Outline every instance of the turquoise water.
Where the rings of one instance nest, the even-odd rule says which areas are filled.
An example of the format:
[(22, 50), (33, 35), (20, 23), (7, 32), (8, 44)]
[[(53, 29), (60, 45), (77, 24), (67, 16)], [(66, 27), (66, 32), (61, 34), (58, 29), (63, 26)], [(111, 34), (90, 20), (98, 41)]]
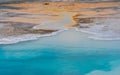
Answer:
[(24, 42), (19, 43), (15, 44), (7, 45), (0, 45), (0, 75), (119, 75), (120, 65), (120, 41), (103, 41), (93, 40), (86, 38), (90, 35), (79, 32), (78, 32), (72, 29), (71, 30), (65, 31), (58, 34), (54, 36), (48, 37), (44, 37), (37, 40)]

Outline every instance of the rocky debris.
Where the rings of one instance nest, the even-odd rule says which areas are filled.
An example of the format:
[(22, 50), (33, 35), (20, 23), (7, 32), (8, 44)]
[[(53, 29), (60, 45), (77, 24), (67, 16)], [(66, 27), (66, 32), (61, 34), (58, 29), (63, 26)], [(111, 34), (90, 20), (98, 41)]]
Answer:
[(31, 34), (46, 34), (51, 33), (56, 31), (58, 30), (53, 30), (41, 29), (34, 30), (32, 29), (30, 30), (31, 29), (26, 30), (24, 30)]
[(43, 29), (41, 29), (35, 30), (31, 28), (34, 26), (35, 26), (35, 24), (27, 23), (13, 22), (0, 22), (0, 24), (1, 24), (5, 25), (0, 29), (0, 35), (7, 36), (19, 35), (26, 34), (42, 34), (51, 33), (56, 31), (58, 30), (49, 30), (45, 29), (47, 30)]
[(73, 17), (73, 18), (77, 23), (78, 24), (77, 27), (84, 28), (89, 28), (89, 26), (92, 25), (90, 24), (94, 22), (94, 18), (87, 17), (83, 18), (78, 16), (82, 16), (79, 14), (78, 14), (74, 16)]

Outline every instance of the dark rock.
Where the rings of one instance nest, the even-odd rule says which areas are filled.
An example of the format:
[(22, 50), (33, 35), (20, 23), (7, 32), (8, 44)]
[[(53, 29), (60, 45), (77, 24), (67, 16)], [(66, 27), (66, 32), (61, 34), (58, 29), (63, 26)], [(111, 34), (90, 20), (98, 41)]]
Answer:
[(50, 5), (49, 4), (48, 2), (46, 2), (42, 4), (46, 5)]
[(93, 23), (93, 19), (91, 18), (79, 18), (79, 21), (77, 22), (82, 23)]

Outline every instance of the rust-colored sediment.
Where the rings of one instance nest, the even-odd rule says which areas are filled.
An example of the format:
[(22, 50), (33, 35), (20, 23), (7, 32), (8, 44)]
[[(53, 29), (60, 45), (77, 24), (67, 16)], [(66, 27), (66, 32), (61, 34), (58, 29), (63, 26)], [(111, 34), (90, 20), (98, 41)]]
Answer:
[[(120, 7), (120, 2), (114, 2), (98, 3), (76, 3), (60, 2), (50, 2), (46, 4), (47, 3), (41, 3), (37, 2), (39, 3), (29, 3), (13, 4), (7, 4), (6, 6), (20, 7), (24, 9), (18, 9), (20, 10), (14, 9), (5, 9), (6, 12), (14, 13), (25, 14), (27, 15), (23, 15), (18, 17), (17, 16), (13, 17), (8, 17), (4, 19), (4, 16), (2, 21), (1, 19), (0, 21), (11, 22), (15, 22), (16, 24), (23, 23), (25, 24), (28, 23), (32, 24), (32, 26), (37, 25), (39, 25), (44, 22), (51, 20), (56, 21), (60, 21), (64, 16), (65, 15), (64, 12), (70, 14), (71, 14), (71, 21), (73, 21), (73, 24), (65, 25), (65, 27), (74, 27), (78, 25), (79, 25), (79, 21), (82, 20), (81, 22), (86, 23), (90, 23), (94, 21), (90, 18), (99, 17), (113, 17), (115, 16), (110, 16), (110, 14), (114, 14), (118, 12), (120, 12), (120, 10), (115, 11), (115, 10), (110, 9), (104, 10), (102, 9), (107, 8)], [(18, 27), (16, 27), (10, 23), (10, 25), (8, 29), (10, 30), (7, 34), (13, 35), (9, 33), (17, 32), (16, 33), (16, 34), (29, 33), (39, 33), (37, 32), (47, 33), (47, 32), (42, 30), (38, 31), (39, 30), (35, 31), (30, 31), (27, 27), (27, 30), (23, 32), (21, 32), (25, 29), (21, 29), (19, 28), (24, 28), (24, 24), (23, 27), (19, 25), (16, 26)], [(120, 16), (116, 16), (114, 17), (118, 17)], [(15, 27), (16, 29), (16, 30), (14, 29)], [(9, 24), (8, 22), (7, 24)]]
[[(100, 17), (101, 15), (101, 17), (106, 15), (106, 17), (108, 17), (107, 14), (111, 14), (116, 12), (112, 10), (104, 10), (97, 12), (99, 11), (91, 10), (86, 10), (89, 9), (106, 8), (109, 7), (118, 7), (120, 6), (120, 2), (110, 2), (102, 3), (104, 2), (100, 3), (76, 3), (60, 2), (49, 2), (47, 5), (43, 3), (29, 3), (13, 4), (8, 4), (8, 6), (12, 6), (21, 7), (25, 9), (19, 10), (8, 10), (9, 12), (20, 13), (32, 14), (34, 15), (32, 17), (28, 18), (24, 17), (19, 17), (11, 18), (7, 19), (10, 21), (23, 22), (28, 22), (32, 23), (39, 24), (44, 21), (49, 20), (60, 20), (63, 15), (63, 14), (60, 13), (65, 12), (70, 12), (74, 14), (81, 14), (78, 16), (83, 17), (92, 17), (96, 16)], [(45, 14), (47, 14), (43, 16), (41, 15), (35, 15), (33, 14)], [(49, 15), (57, 15), (55, 16), (47, 16)]]

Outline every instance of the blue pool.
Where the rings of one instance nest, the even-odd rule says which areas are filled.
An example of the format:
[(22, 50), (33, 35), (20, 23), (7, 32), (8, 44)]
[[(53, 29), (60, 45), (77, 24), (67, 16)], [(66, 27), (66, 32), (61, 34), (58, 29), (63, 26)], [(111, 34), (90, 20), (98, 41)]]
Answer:
[(102, 41), (89, 39), (87, 38), (89, 35), (84, 33), (78, 32), (72, 29), (60, 33), (54, 36), (48, 37), (43, 37), (33, 41), (21, 42), (16, 44), (4, 45), (0, 45), (0, 75), (120, 75), (120, 41)]

